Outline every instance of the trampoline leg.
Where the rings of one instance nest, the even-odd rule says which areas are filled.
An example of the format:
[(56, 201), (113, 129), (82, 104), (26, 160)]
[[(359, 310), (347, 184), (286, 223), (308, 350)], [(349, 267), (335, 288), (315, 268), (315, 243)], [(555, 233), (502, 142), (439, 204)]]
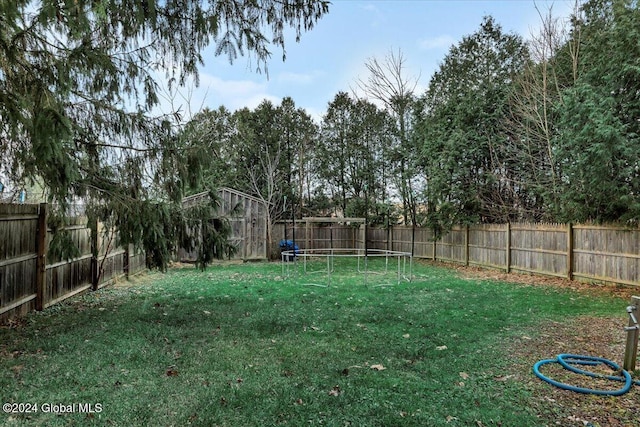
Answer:
[(364, 280), (365, 288), (368, 284), (368, 260), (366, 252), (365, 254), (364, 264), (365, 266)]

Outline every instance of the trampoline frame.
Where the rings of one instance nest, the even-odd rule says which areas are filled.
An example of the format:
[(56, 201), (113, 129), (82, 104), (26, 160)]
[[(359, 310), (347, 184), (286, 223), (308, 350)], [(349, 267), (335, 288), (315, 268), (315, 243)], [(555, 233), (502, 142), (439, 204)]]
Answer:
[[(334, 263), (335, 258), (357, 258), (357, 272), (363, 274), (364, 280), (364, 285), (368, 285), (368, 274), (383, 274), (379, 271), (369, 270), (369, 258), (385, 258), (385, 262), (384, 273), (388, 273), (389, 269), (390, 261), (395, 259), (396, 263), (396, 284), (400, 284), (403, 280), (408, 282), (412, 282), (413, 255), (409, 252), (397, 251), (378, 249), (344, 248), (326, 248), (322, 249), (305, 249), (281, 251), (281, 272), (283, 277), (287, 278), (291, 277), (291, 271), (294, 267), (298, 273), (300, 269), (299, 264), (302, 264), (302, 270), (303, 274), (308, 274), (308, 260), (315, 258), (325, 258), (326, 262), (327, 285), (311, 284), (308, 285), (331, 287), (332, 275), (335, 272)], [(323, 272), (323, 270), (318, 270), (317, 272)]]

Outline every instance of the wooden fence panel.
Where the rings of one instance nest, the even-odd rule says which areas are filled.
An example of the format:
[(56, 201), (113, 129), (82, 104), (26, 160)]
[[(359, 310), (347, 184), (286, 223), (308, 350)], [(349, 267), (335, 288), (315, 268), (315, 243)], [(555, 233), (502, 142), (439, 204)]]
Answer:
[(105, 256), (103, 254), (104, 260), (99, 258), (98, 263), (102, 263), (102, 270), (99, 282), (97, 287), (103, 287), (115, 280), (125, 275), (125, 271), (124, 267), (125, 263), (124, 257), (127, 252), (123, 249), (118, 249), (111, 252)]
[(436, 257), (437, 259), (451, 262), (464, 263), (466, 262), (466, 229), (462, 227), (454, 227), (451, 231), (442, 237), (436, 244)]
[(279, 245), (280, 240), (284, 239), (291, 240), (295, 239), (295, 243), (301, 249), (327, 249), (331, 248), (342, 249), (362, 247), (361, 229), (353, 226), (338, 224), (325, 224), (313, 223), (308, 228), (304, 222), (296, 222), (295, 231), (290, 221), (289, 223), (279, 222), (273, 225), (273, 232), (274, 240), (271, 244), (272, 254), (274, 259), (279, 259), (280, 250)]
[[(47, 254), (53, 235), (51, 230), (44, 231), (47, 226), (39, 227), (39, 223), (46, 224), (47, 205), (20, 205), (0, 204), (0, 323), (33, 310), (50, 306), (83, 291), (90, 289), (96, 278), (96, 271), (93, 265), (91, 234), (86, 217), (68, 218), (68, 224), (64, 229), (71, 241), (79, 250), (79, 255), (72, 259), (61, 259), (60, 255)], [(134, 253), (132, 246), (127, 250), (119, 247), (116, 237), (103, 232), (104, 228), (99, 224), (99, 236), (97, 244), (99, 256), (96, 266), (104, 259), (103, 270), (98, 286), (104, 286), (122, 275), (136, 273), (145, 269), (145, 252)]]
[(15, 316), (22, 315), (35, 308), (36, 290), (37, 253), (37, 236), (39, 212), (39, 205), (18, 205), (0, 204), (0, 322)]
[(567, 236), (568, 226), (564, 224), (511, 224), (511, 268), (515, 270), (532, 273), (562, 277), (567, 277), (567, 259), (569, 252), (569, 248)]
[(306, 249), (308, 245), (307, 240), (307, 231), (304, 223), (295, 222), (295, 230), (291, 222), (285, 222), (283, 221), (275, 223), (272, 227), (272, 242), (270, 242), (270, 252), (271, 259), (275, 260), (280, 259), (280, 251), (279, 242), (284, 239), (289, 240), (295, 240), (295, 244), (301, 249)]
[(69, 261), (62, 261), (58, 263), (47, 266), (45, 287), (44, 306), (47, 307), (55, 304), (65, 299), (91, 288), (92, 282), (91, 253)]
[[(394, 226), (389, 229), (370, 227), (367, 232), (367, 243), (369, 248), (413, 252), (414, 257), (425, 258), (543, 275), (609, 282), (640, 286), (640, 230), (611, 226), (515, 223), (510, 224), (475, 225), (468, 227), (456, 227), (434, 244), (432, 232), (426, 228), (402, 226)], [(296, 227), (296, 241), (301, 247), (320, 248), (331, 247), (331, 240), (327, 235), (329, 227), (313, 224), (306, 230), (303, 225)], [(345, 227), (353, 233), (343, 237), (334, 225), (333, 247), (363, 247), (361, 229)], [(292, 228), (288, 223), (288, 238), (292, 238)], [(284, 225), (279, 223), (276, 228), (282, 233)]]
[[(617, 283), (640, 286), (640, 230), (609, 226), (552, 224), (503, 224), (499, 225), (476, 225), (469, 227), (456, 227), (435, 243), (430, 229), (401, 226), (386, 228), (367, 228), (367, 247), (374, 249), (387, 249), (412, 253), (416, 257), (426, 258), (547, 275)], [(43, 306), (48, 306), (89, 288), (95, 278), (95, 269), (92, 265), (91, 236), (85, 217), (71, 220), (67, 230), (71, 239), (80, 250), (80, 255), (71, 260), (40, 257), (38, 245), (39, 215), (44, 207), (36, 205), (0, 205), (0, 322), (36, 308), (36, 301), (42, 300)], [(363, 228), (334, 224), (311, 224), (308, 228), (304, 222), (296, 223), (295, 232), (290, 222), (275, 224), (273, 231), (272, 254), (279, 254), (278, 241), (285, 237), (295, 240), (300, 248), (364, 248)], [(103, 270), (98, 286), (103, 286), (123, 274), (132, 274), (145, 269), (145, 254), (131, 247), (121, 248), (115, 238), (99, 227), (98, 251), (99, 258), (96, 262)], [(38, 294), (38, 259), (46, 260), (43, 290)], [(50, 234), (41, 246), (47, 247), (51, 239)]]
[(97, 286), (99, 288), (103, 287), (112, 281), (126, 274), (125, 267), (126, 262), (124, 257), (128, 252), (119, 245), (117, 234), (114, 229), (110, 229), (99, 222), (97, 229), (98, 229), (98, 237), (97, 248), (98, 256), (96, 262), (99, 276)]
[(390, 231), (392, 242), (390, 249), (394, 251), (405, 252), (411, 252), (414, 244), (413, 239), (413, 232), (412, 227), (402, 226), (393, 226)]
[(413, 257), (433, 259), (434, 257), (434, 244), (433, 233), (430, 229), (426, 228), (416, 228), (414, 233), (413, 252)]
[(294, 240), (296, 245), (301, 249), (307, 248), (306, 241), (306, 233), (307, 231), (304, 223), (296, 222), (295, 227), (293, 227), (291, 223), (287, 224), (286, 230), (287, 230), (286, 235), (288, 240)]
[[(91, 247), (91, 233), (87, 225), (87, 217), (67, 218), (68, 224), (63, 231), (67, 233), (71, 241), (80, 252), (74, 259), (64, 259), (58, 254), (51, 254), (47, 259), (46, 273), (44, 293), (44, 306), (50, 306), (68, 297), (88, 289), (91, 285), (92, 281), (91, 260), (92, 256)], [(53, 235), (53, 230), (47, 230), (47, 247), (51, 242)]]
[(385, 250), (389, 249), (389, 238), (388, 240), (390, 230), (386, 228), (370, 227), (367, 232), (367, 236), (368, 248), (371, 249)]
[(640, 230), (588, 225), (578, 225), (573, 227), (574, 242), (573, 255), (573, 274), (577, 277), (589, 280), (613, 282), (624, 284), (637, 285), (640, 281)]
[(492, 225), (476, 225), (469, 227), (468, 234), (468, 264), (470, 264), (495, 268), (507, 269), (507, 248), (509, 241), (509, 229), (506, 224)]
[(128, 255), (126, 258), (128, 262), (126, 269), (127, 276), (132, 276), (146, 269), (146, 255), (144, 251), (135, 248), (133, 244), (130, 244), (128, 248)]
[[(310, 242), (306, 237), (307, 230), (305, 226), (304, 240), (306, 249), (316, 249), (339, 248), (344, 247), (344, 241), (343, 243), (344, 236), (337, 237), (337, 230), (330, 226), (328, 227), (317, 227), (311, 228), (312, 235), (310, 238)], [(302, 241), (302, 238), (297, 240)]]

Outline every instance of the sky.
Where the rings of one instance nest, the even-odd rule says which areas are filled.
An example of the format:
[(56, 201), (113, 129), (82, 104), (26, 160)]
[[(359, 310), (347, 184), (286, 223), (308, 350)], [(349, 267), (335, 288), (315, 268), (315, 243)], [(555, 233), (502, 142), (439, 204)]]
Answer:
[(568, 18), (575, 0), (486, 0), (333, 0), (328, 12), (311, 31), (303, 34), (300, 42), (296, 43), (292, 33), (286, 40), (286, 59), (283, 63), (281, 50), (274, 47), (272, 56), (268, 63), (268, 74), (255, 72), (255, 61), (251, 64), (248, 58), (240, 57), (231, 65), (225, 56), (215, 57), (211, 47), (204, 52), (205, 64), (200, 70), (200, 85), (182, 89), (181, 93), (164, 97), (162, 111), (180, 107), (184, 117), (188, 118), (204, 107), (215, 109), (222, 105), (232, 111), (245, 107), (254, 108), (265, 98), (279, 105), (282, 97), (290, 96), (298, 107), (302, 107), (316, 120), (320, 120), (328, 105), (339, 91), (350, 92), (357, 87), (358, 79), (367, 79), (365, 64), (369, 58), (384, 60), (391, 50), (401, 51), (406, 61), (406, 77), (419, 79), (416, 91), (419, 96), (425, 91), (431, 78), (451, 47), (478, 29), (484, 16), (492, 15), (505, 32), (516, 33), (528, 40), (539, 25), (540, 17), (537, 8), (544, 13), (551, 7), (555, 16)]

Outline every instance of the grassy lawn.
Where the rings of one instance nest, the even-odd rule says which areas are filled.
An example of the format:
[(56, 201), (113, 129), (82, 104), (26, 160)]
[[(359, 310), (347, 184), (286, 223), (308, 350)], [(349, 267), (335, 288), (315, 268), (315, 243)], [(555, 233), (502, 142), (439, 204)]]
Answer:
[[(0, 329), (0, 393), (3, 401), (39, 404), (37, 414), (0, 414), (0, 425), (213, 426), (325, 425), (332, 426), (535, 426), (553, 422), (541, 421), (529, 406), (530, 390), (505, 372), (514, 368), (510, 350), (516, 338), (531, 333), (539, 323), (585, 315), (608, 316), (621, 313), (628, 302), (610, 296), (595, 297), (567, 290), (464, 278), (445, 268), (419, 263), (413, 266), (414, 282), (390, 286), (365, 285), (360, 274), (341, 275), (340, 270), (354, 272), (354, 265), (336, 265), (331, 287), (305, 286), (310, 276), (283, 279), (280, 264), (216, 265), (203, 272), (191, 268), (153, 274), (129, 286), (117, 286), (83, 296), (40, 313), (28, 316), (20, 327)], [(48, 405), (94, 404), (95, 413), (52, 414)], [(324, 276), (320, 274), (313, 281), (320, 284)]]

